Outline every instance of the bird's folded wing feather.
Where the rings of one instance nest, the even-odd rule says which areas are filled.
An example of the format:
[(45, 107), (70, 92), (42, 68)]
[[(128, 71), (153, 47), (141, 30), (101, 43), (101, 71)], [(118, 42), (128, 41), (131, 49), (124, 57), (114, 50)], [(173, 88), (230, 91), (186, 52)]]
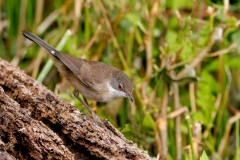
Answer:
[(105, 88), (107, 86), (101, 85), (104, 83), (102, 82), (106, 80), (106, 75), (111, 76), (111, 70), (112, 70), (116, 69), (112, 67), (100, 62), (91, 61), (87, 62), (86, 60), (77, 58), (70, 55), (69, 54), (59, 53), (57, 57), (58, 57), (60, 61), (66, 65), (73, 73), (76, 77), (80, 79), (84, 84), (91, 88), (95, 90), (101, 90)]

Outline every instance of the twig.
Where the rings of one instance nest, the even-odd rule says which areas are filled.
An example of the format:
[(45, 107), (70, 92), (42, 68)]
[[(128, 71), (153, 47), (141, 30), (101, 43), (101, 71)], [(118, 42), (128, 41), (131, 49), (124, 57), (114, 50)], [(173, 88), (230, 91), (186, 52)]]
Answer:
[(73, 35), (77, 32), (79, 24), (80, 19), (82, 14), (82, 7), (84, 4), (84, 0), (75, 0), (74, 3), (74, 19), (73, 23), (72, 30)]
[[(179, 160), (181, 160), (182, 154), (182, 150), (181, 143), (182, 145), (181, 141), (182, 139), (180, 125), (181, 127), (181, 116), (177, 116), (175, 119), (175, 133), (176, 149), (176, 158), (174, 159)], [(177, 110), (181, 107), (180, 103), (179, 94), (179, 88), (178, 83), (173, 83), (174, 97), (173, 96), (174, 100), (174, 109)]]
[(229, 119), (226, 125), (226, 129), (223, 137), (221, 141), (218, 149), (218, 154), (221, 156), (219, 157), (223, 157), (223, 153), (224, 154), (227, 143), (229, 140), (229, 136), (233, 123), (234, 123), (240, 119), (240, 113), (237, 114)]
[(182, 107), (178, 109), (173, 111), (167, 115), (168, 120), (169, 119), (172, 119), (177, 117), (183, 114), (184, 113), (188, 113), (188, 111), (189, 111), (187, 107), (185, 106), (186, 107)]
[(111, 37), (113, 41), (113, 43), (116, 48), (118, 52), (117, 52), (120, 59), (123, 65), (124, 69), (128, 72), (129, 72), (129, 68), (127, 63), (124, 57), (124, 55), (121, 49), (117, 39), (114, 33), (112, 26), (108, 17), (107, 12), (103, 3), (102, 0), (98, 0), (98, 3), (100, 7), (102, 13), (107, 27), (110, 33)]
[(97, 39), (102, 28), (103, 22), (103, 20), (101, 20), (99, 25), (97, 27), (96, 31), (94, 35), (87, 44), (84, 49), (86, 51), (88, 51), (96, 40)]
[(162, 101), (161, 113), (161, 117), (157, 119), (157, 124), (160, 134), (162, 145), (162, 151), (161, 156), (163, 159), (167, 159), (168, 153), (168, 138), (167, 121), (167, 115), (168, 99), (168, 88), (169, 87), (165, 86), (164, 91), (164, 95)]
[[(215, 33), (214, 31), (210, 36), (208, 42), (207, 46), (203, 48), (201, 52), (197, 55), (189, 65), (189, 67), (194, 68), (202, 61), (211, 48), (214, 42), (213, 38)], [(178, 79), (184, 77), (187, 73), (187, 68), (185, 68), (175, 77)]]
[(50, 14), (49, 14), (47, 18), (45, 18), (43, 22), (38, 26), (36, 30), (36, 34), (40, 35), (41, 34), (57, 19), (58, 16), (59, 18), (60, 12), (61, 14), (60, 10), (55, 10)]
[(21, 31), (24, 27), (26, 23), (25, 24), (26, 20), (26, 12), (27, 4), (27, 0), (22, 0), (21, 2), (20, 11), (20, 15), (19, 26), (17, 40), (17, 52), (15, 56), (11, 62), (14, 66), (17, 66), (20, 61), (24, 56), (24, 53), (22, 48), (23, 44), (23, 39), (24, 39), (21, 33)]
[(35, 30), (42, 20), (42, 15), (44, 4), (45, 1), (43, 0), (38, 0), (37, 2), (36, 0), (35, 12), (34, 27), (33, 26), (34, 32), (35, 34), (36, 32), (36, 30)]
[(155, 19), (158, 12), (158, 5), (159, 1), (157, 0), (155, 0), (153, 3), (150, 13), (149, 18), (148, 24), (148, 28), (146, 33), (144, 37), (144, 41), (146, 52), (146, 67), (145, 79), (148, 79), (142, 84), (142, 96), (145, 102), (148, 102), (149, 100), (148, 96), (147, 95), (147, 89), (149, 82), (150, 78), (149, 80), (148, 78), (152, 76), (153, 66), (153, 62), (152, 55), (153, 57), (152, 48), (152, 33), (154, 26)]
[(189, 84), (189, 93), (191, 106), (191, 110), (194, 112), (198, 111), (197, 110), (196, 104), (195, 89), (195, 82), (194, 84), (193, 82)]
[(214, 57), (228, 53), (234, 49), (236, 49), (237, 45), (235, 44), (230, 45), (227, 49), (220, 50), (207, 55), (205, 56), (208, 57)]

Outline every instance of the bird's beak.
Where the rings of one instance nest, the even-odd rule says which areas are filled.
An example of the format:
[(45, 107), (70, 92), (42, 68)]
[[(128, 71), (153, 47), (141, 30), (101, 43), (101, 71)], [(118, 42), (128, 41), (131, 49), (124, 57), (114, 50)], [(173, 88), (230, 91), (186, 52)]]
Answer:
[(127, 93), (127, 96), (133, 103), (134, 101), (132, 94)]

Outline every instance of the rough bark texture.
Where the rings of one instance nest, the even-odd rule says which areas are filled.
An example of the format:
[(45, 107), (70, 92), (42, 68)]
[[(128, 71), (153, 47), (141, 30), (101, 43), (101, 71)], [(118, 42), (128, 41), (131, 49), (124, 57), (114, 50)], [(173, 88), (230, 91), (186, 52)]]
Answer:
[(16, 158), (11, 155), (7, 152), (4, 150), (6, 150), (8, 146), (7, 147), (3, 141), (2, 140), (0, 136), (0, 156), (1, 160), (16, 160)]
[(24, 72), (5, 61), (0, 59), (0, 139), (3, 144), (0, 143), (0, 155), (5, 154), (12, 156), (18, 159), (94, 159), (145, 159), (155, 159), (148, 156), (146, 152), (140, 149), (132, 142), (128, 140), (116, 129), (107, 121), (104, 122), (105, 125), (100, 125), (96, 123), (90, 118), (82, 114), (75, 108), (62, 100), (37, 81), (25, 74)]
[(5, 151), (0, 150), (0, 154), (1, 160), (16, 160), (15, 157), (11, 156), (10, 154)]

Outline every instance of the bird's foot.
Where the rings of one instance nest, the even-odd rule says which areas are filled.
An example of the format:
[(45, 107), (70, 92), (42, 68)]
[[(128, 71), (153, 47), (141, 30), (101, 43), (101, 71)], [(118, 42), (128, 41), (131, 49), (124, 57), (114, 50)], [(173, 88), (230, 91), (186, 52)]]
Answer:
[(94, 121), (100, 124), (103, 124), (102, 120), (100, 119), (98, 115), (96, 115), (91, 109), (90, 113), (91, 112), (92, 117)]

